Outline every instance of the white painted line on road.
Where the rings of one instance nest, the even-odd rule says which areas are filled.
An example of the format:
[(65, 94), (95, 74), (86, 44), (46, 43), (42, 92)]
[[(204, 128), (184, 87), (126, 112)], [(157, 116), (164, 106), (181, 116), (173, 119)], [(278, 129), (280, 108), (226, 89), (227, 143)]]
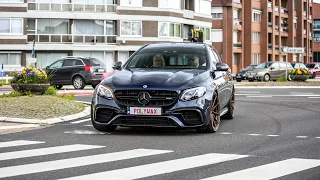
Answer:
[(92, 127), (94, 125), (83, 125), (87, 127)]
[(311, 95), (315, 93), (303, 92), (290, 92), (290, 94), (310, 94), (308, 95), (312, 94)]
[(268, 135), (266, 136), (273, 137), (278, 137), (280, 135)]
[(258, 91), (239, 91), (239, 93), (247, 93), (260, 94), (260, 92)]
[(11, 152), (4, 153), (0, 153), (0, 161), (3, 160), (16, 159), (28, 157), (32, 157), (46, 155), (62, 153), (69, 152), (84, 150), (94, 149), (97, 148), (102, 148), (106, 146), (83, 145), (79, 144), (74, 144), (76, 145), (70, 145), (54, 147), (27, 150)]
[(272, 97), (274, 96), (266, 95), (262, 95), (260, 96), (247, 96), (245, 97), (254, 98), (267, 97), (267, 98)]
[[(124, 151), (97, 155), (82, 157), (66, 159), (44, 162), (14, 166), (8, 167), (0, 168), (0, 178), (4, 178), (35, 173), (50, 171), (62, 169), (78, 167), (96, 164), (116, 161), (141, 157), (174, 152), (173, 151), (165, 150), (139, 149), (136, 149), (134, 150)], [(106, 177), (99, 177), (104, 179)]]
[(221, 132), (223, 133), (218, 133), (224, 135), (229, 135), (233, 133), (227, 132)]
[(310, 99), (320, 99), (320, 97), (307, 97)]
[(89, 121), (92, 119), (90, 118), (86, 119), (85, 119), (77, 121), (71, 122), (71, 124), (78, 124)]
[(296, 138), (307, 138), (309, 136), (296, 136)]
[(208, 154), (179, 159), (150, 164), (143, 165), (132, 167), (126, 168), (97, 173), (80, 176), (68, 178), (65, 179), (70, 180), (85, 180), (89, 179), (102, 180), (106, 179), (110, 180), (139, 179), (162, 174), (183, 170), (204, 166), (219, 163), (233, 160), (248, 157), (248, 155), (224, 154), (219, 154), (211, 153), (213, 154)]
[(0, 142), (0, 148), (9, 147), (21, 146), (28, 145), (39, 144), (44, 143), (46, 142), (34, 141), (18, 140), (16, 141)]
[(105, 134), (109, 134), (111, 133), (103, 132), (92, 131), (82, 130), (76, 130), (72, 131), (67, 131), (63, 133), (70, 134), (83, 134), (87, 135), (102, 134), (100, 135)]
[(257, 179), (262, 180), (266, 180), (278, 178), (287, 175), (301, 171), (313, 168), (319, 166), (320, 166), (320, 160), (312, 159), (300, 159), (292, 158), (294, 159), (290, 159), (278, 162), (268, 164), (252, 168), (242, 170), (217, 176), (204, 179), (202, 180), (221, 180), (240, 179), (253, 180)]
[(247, 135), (254, 136), (261, 136), (261, 134), (249, 134)]
[(31, 124), (22, 124), (24, 125), (9, 126), (4, 126), (0, 127), (0, 130), (5, 130), (14, 129), (29, 128), (38, 127), (41, 125)]
[(319, 139), (320, 139), (320, 137), (315, 137)]

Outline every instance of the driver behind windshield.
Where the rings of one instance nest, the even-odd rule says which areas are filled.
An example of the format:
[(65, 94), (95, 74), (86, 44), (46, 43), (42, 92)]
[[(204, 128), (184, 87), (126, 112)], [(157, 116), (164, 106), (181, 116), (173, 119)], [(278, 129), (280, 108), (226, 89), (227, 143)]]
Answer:
[(199, 57), (195, 56), (193, 56), (189, 58), (188, 61), (189, 66), (194, 66), (192, 67), (198, 68), (199, 66)]
[(159, 67), (164, 67), (165, 66), (165, 62), (163, 57), (161, 56), (163, 55), (157, 54), (159, 55), (155, 55), (153, 58), (153, 63), (152, 67), (156, 67), (154, 68)]

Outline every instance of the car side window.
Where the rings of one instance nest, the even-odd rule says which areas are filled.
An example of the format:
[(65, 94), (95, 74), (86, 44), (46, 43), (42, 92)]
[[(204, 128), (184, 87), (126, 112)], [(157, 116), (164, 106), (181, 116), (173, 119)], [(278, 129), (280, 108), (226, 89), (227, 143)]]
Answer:
[[(280, 68), (284, 69), (287, 68), (286, 65), (286, 63), (280, 63)], [(289, 69), (289, 64), (288, 67)]]
[(75, 63), (75, 59), (66, 59), (63, 64), (63, 67), (74, 66)]
[(209, 55), (210, 59), (215, 66), (216, 66), (216, 64), (220, 61), (218, 61), (217, 57), (213, 51), (212, 48), (209, 48)]
[(276, 69), (279, 69), (279, 63), (274, 63), (270, 66)]
[(54, 63), (50, 66), (50, 70), (51, 69), (61, 68), (63, 63), (63, 60), (59, 60), (61, 61), (58, 61)]
[(80, 66), (84, 65), (82, 61), (80, 60), (75, 60), (75, 64), (76, 66)]
[(222, 61), (221, 57), (216, 50), (212, 49), (213, 53), (216, 58), (218, 63), (222, 63)]

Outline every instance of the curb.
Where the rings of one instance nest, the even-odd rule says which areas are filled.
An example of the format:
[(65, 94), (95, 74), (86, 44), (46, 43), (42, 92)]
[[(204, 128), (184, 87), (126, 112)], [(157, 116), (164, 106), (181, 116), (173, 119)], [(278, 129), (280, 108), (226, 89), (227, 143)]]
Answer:
[[(64, 117), (45, 119), (32, 119), (14, 118), (4, 117), (0, 117), (0, 122), (13, 122), (31, 124), (48, 125), (64, 122), (73, 120), (84, 117), (90, 115), (90, 106), (87, 106), (82, 112), (72, 115), (64, 116)], [(91, 103), (87, 103), (85, 104), (89, 104)]]
[(305, 89), (309, 88), (310, 89), (320, 89), (320, 86), (235, 86), (236, 89), (240, 89), (253, 88), (259, 88), (264, 89), (262, 88), (268, 89), (272, 88), (279, 89), (290, 89), (292, 88), (303, 89), (301, 88)]

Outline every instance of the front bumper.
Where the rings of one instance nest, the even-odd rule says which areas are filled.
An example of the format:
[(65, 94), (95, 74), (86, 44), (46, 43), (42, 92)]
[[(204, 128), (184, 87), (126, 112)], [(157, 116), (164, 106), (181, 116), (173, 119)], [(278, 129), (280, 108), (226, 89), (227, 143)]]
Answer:
[(162, 115), (156, 116), (132, 115), (127, 115), (127, 107), (120, 105), (114, 100), (108, 100), (100, 97), (95, 94), (92, 101), (91, 112), (91, 116), (92, 120), (97, 124), (110, 125), (115, 125), (129, 127), (162, 127), (185, 128), (194, 128), (202, 126), (208, 124), (210, 120), (210, 112), (211, 102), (204, 97), (195, 100), (184, 102), (177, 100), (174, 105), (170, 106), (162, 106)]
[(256, 75), (248, 75), (247, 78), (249, 80), (263, 80), (263, 76), (265, 75), (254, 74)]

